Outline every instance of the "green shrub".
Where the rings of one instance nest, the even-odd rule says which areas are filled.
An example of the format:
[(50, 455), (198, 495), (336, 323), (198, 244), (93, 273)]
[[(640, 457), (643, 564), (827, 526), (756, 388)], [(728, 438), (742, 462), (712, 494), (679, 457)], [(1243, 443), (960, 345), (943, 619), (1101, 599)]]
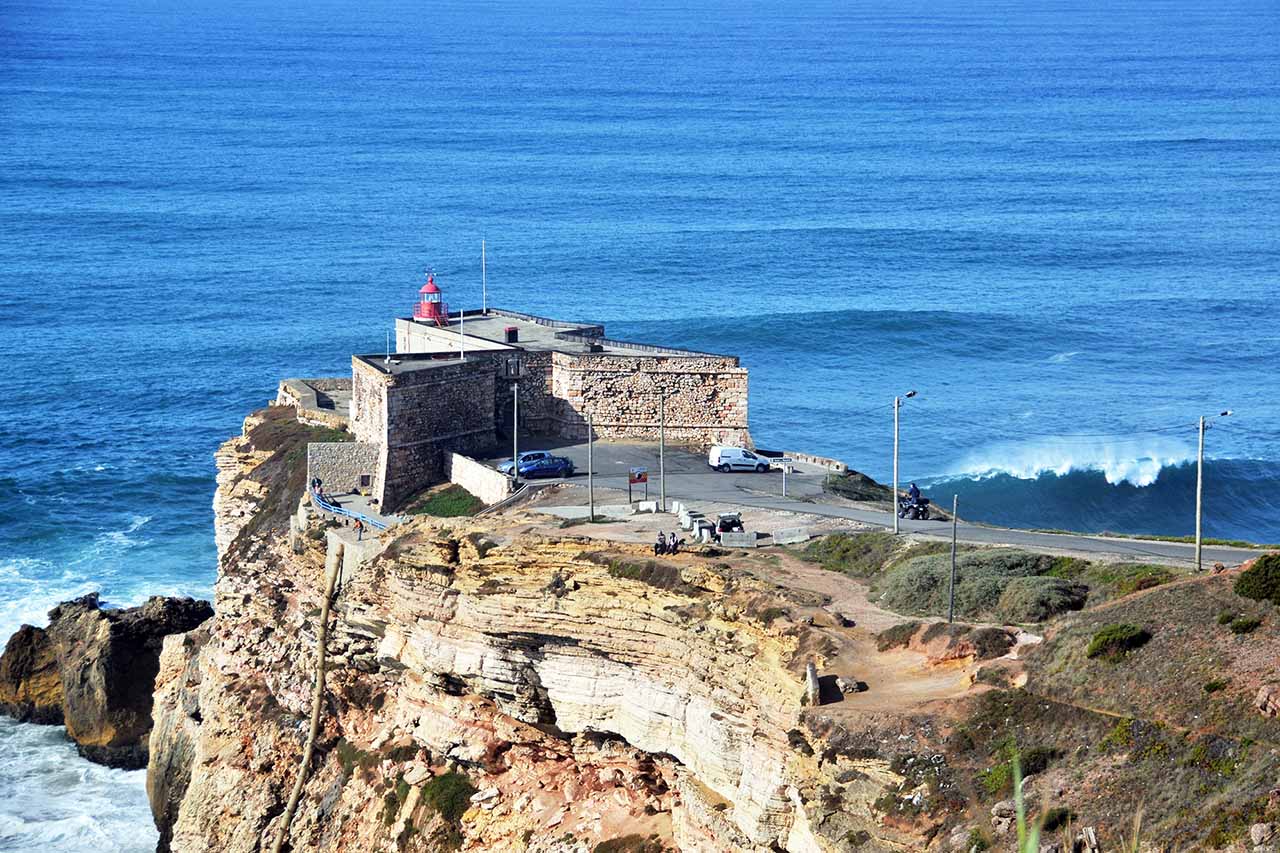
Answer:
[(817, 562), (824, 568), (856, 577), (871, 577), (892, 559), (897, 549), (897, 542), (891, 533), (880, 531), (869, 531), (855, 534), (837, 533), (814, 540), (805, 547), (803, 555), (806, 560)]
[(455, 483), (444, 488), (433, 491), (412, 502), (407, 510), (407, 514), (428, 515), (436, 517), (451, 517), (472, 516), (485, 507), (485, 503)]
[(1065, 611), (1082, 609), (1088, 596), (1088, 587), (1056, 577), (1035, 576), (1016, 578), (1009, 581), (1001, 594), (996, 609), (996, 616), (1003, 621), (1017, 623), (1040, 622)]
[[(1055, 557), (1007, 549), (989, 549), (965, 552), (957, 556), (955, 594), (956, 614), (972, 619), (997, 617), (1003, 595), (1013, 579), (1040, 576), (1054, 567)], [(945, 615), (947, 611), (949, 581), (951, 569), (949, 555), (937, 554), (912, 558), (892, 565), (873, 582), (873, 588), (879, 595), (880, 603), (898, 612), (914, 615)], [(1019, 585), (1004, 604), (1009, 613), (1020, 616), (1043, 613), (1079, 600), (1082, 589), (1061, 578), (1040, 578), (1029, 583)]]
[(919, 621), (911, 621), (895, 625), (879, 633), (876, 638), (877, 649), (882, 652), (895, 647), (904, 647), (908, 645), (911, 639), (921, 626)]
[(1227, 680), (1219, 679), (1214, 679), (1204, 684), (1203, 688), (1206, 693), (1213, 693), (1218, 692), (1226, 688), (1229, 683)]
[(477, 791), (465, 774), (451, 771), (427, 781), (422, 788), (422, 799), (429, 807), (440, 815), (446, 823), (456, 824), (469, 807), (471, 797)]
[(1268, 553), (1258, 558), (1251, 567), (1244, 571), (1237, 579), (1234, 586), (1235, 594), (1252, 599), (1269, 601), (1280, 606), (1280, 553)]
[(1255, 617), (1248, 617), (1242, 616), (1233, 620), (1230, 624), (1230, 630), (1234, 633), (1239, 635), (1251, 633), (1259, 627), (1262, 623), (1262, 619)]
[(1111, 624), (1104, 627), (1095, 634), (1088, 646), (1086, 653), (1087, 658), (1102, 658), (1107, 660), (1116, 661), (1124, 657), (1127, 653), (1144, 645), (1151, 639), (1151, 634), (1141, 627), (1125, 624)]
[(1228, 625), (1236, 619), (1238, 615), (1235, 611), (1224, 611), (1217, 616), (1217, 624), (1224, 626)]
[(988, 796), (993, 798), (1001, 796), (1012, 788), (1012, 768), (1010, 763), (1006, 761), (1002, 762), (980, 773), (978, 777), (978, 785)]

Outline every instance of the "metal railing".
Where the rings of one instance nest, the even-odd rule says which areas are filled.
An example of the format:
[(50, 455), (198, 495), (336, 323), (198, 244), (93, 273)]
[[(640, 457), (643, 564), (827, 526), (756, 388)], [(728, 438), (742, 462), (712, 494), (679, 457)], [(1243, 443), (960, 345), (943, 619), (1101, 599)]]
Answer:
[(325, 499), (314, 489), (309, 489), (312, 503), (321, 510), (360, 521), (378, 530), (387, 530), (387, 524), (355, 511), (346, 509)]

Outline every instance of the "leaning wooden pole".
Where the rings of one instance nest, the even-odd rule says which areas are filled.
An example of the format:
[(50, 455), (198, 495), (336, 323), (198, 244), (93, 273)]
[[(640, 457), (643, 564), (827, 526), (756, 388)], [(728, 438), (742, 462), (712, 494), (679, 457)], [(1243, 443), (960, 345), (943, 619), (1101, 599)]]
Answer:
[(302, 757), (298, 768), (297, 777), (283, 817), (278, 835), (272, 849), (272, 853), (281, 853), (300, 799), (307, 776), (319, 730), (324, 697), (326, 667), (327, 628), (336, 579), (340, 571), (341, 563), (340, 558), (327, 575), (317, 638), (317, 657), (310, 726)]

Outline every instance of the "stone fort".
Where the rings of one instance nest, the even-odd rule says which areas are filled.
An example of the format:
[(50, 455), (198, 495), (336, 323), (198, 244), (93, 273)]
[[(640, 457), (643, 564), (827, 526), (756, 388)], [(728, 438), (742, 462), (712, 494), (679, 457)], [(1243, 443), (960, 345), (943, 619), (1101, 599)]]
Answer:
[(560, 321), (497, 308), (449, 312), (439, 300), (439, 289), (429, 280), (411, 317), (395, 319), (396, 351), (386, 354), (352, 355), (352, 379), (290, 379), (282, 381), (276, 402), (295, 406), (302, 422), (349, 429), (356, 442), (309, 445), (309, 468), (326, 471), (330, 490), (359, 489), (378, 501), (383, 511), (393, 511), (424, 487), (447, 479), (448, 456), (453, 453), (477, 456), (508, 443), (517, 423), (521, 433), (586, 440), (589, 415), (596, 439), (657, 442), (661, 418), (667, 440), (673, 444), (749, 446), (747, 372), (736, 357), (615, 340), (606, 336), (603, 325)]

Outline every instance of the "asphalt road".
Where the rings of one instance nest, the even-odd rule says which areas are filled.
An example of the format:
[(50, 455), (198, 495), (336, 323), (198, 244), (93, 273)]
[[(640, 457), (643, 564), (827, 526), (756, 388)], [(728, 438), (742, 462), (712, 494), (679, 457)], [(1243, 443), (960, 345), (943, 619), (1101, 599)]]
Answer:
[[(680, 448), (667, 448), (665, 462), (667, 501), (679, 500), (709, 516), (736, 506), (778, 510), (847, 519), (892, 528), (892, 514), (817, 502), (826, 470), (813, 466), (798, 465), (795, 473), (787, 476), (787, 497), (782, 496), (782, 475), (780, 471), (719, 473), (707, 465), (705, 456)], [(961, 522), (956, 530), (959, 541), (972, 544), (1008, 545), (1047, 551), (1066, 551), (1188, 564), (1194, 563), (1193, 544), (1065, 534), (1047, 534)], [(594, 448), (594, 480), (596, 487), (627, 491), (629, 469), (646, 466), (650, 475), (648, 498), (657, 499), (660, 493), (658, 449), (655, 445), (596, 441)], [(586, 487), (587, 445), (551, 439), (521, 437), (521, 450), (548, 449), (573, 461), (577, 472), (568, 481)], [(1202, 558), (1207, 567), (1218, 561), (1230, 566), (1257, 555), (1261, 551), (1205, 545)], [(900, 520), (900, 530), (950, 539), (951, 522)], [(633, 500), (644, 499), (644, 486), (633, 486)], [(488, 460), (494, 464), (509, 455)]]

